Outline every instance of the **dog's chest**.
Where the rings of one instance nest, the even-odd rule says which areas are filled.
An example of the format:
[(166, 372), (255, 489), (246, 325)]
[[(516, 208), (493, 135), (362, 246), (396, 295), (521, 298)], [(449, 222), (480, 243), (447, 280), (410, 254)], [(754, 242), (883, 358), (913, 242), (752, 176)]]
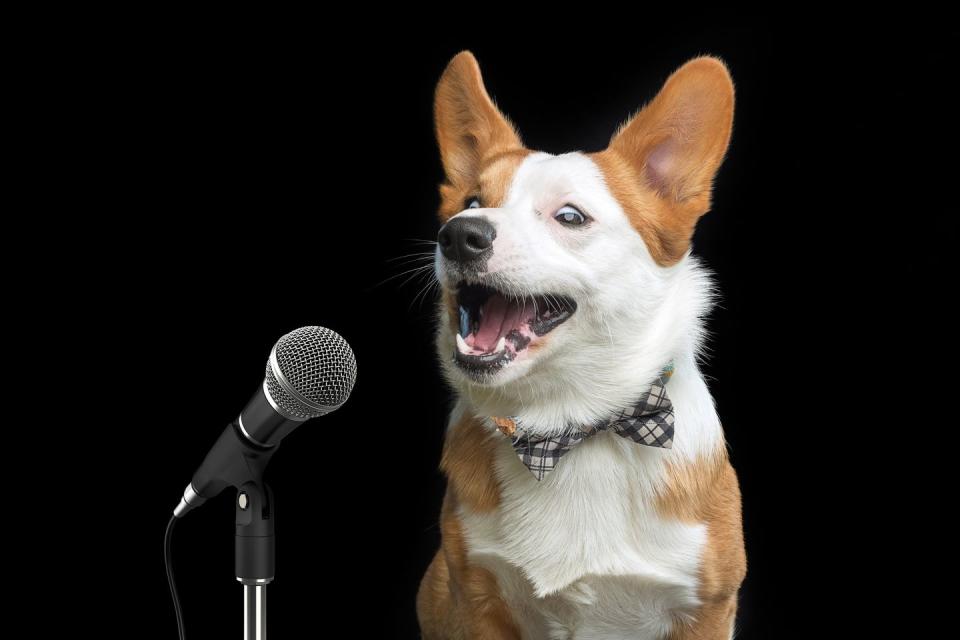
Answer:
[(697, 605), (697, 573), (706, 536), (705, 526), (687, 524), (660, 517), (655, 506), (656, 489), (663, 480), (664, 457), (671, 452), (645, 447), (607, 433), (589, 439), (567, 454), (555, 469), (540, 482), (519, 462), (505, 437), (498, 445), (495, 467), (501, 490), (501, 502), (496, 510), (478, 515), (463, 508), (460, 513), (471, 560), (494, 571), (502, 593), (529, 637), (572, 638), (629, 637), (664, 637), (675, 615)]

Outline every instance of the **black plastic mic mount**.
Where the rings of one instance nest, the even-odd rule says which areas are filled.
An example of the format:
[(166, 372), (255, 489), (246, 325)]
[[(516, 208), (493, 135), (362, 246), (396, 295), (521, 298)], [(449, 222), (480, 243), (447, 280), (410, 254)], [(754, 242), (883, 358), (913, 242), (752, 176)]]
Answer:
[(244, 584), (266, 584), (273, 580), (275, 569), (275, 507), (273, 493), (263, 479), (264, 470), (279, 445), (265, 447), (254, 443), (242, 434), (239, 422), (235, 421), (224, 431), (195, 475), (191, 483), (200, 496), (214, 496), (230, 485), (237, 489), (235, 504), (235, 563), (236, 577)]

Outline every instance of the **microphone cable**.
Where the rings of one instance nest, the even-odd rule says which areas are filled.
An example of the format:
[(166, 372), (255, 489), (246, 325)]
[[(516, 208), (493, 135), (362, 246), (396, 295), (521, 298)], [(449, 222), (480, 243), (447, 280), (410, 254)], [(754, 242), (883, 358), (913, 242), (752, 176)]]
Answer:
[(185, 640), (185, 634), (182, 610), (176, 586), (172, 564), (172, 557), (171, 548), (172, 534), (175, 523), (178, 519), (176, 516), (172, 516), (166, 528), (164, 540), (164, 559), (167, 578), (174, 606), (178, 628), (179, 640)]

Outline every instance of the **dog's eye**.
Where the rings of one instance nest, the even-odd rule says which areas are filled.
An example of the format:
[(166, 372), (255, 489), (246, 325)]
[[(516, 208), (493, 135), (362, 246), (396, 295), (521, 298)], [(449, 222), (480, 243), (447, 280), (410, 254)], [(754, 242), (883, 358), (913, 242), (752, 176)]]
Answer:
[(479, 197), (474, 196), (466, 199), (464, 205), (465, 209), (469, 209), (480, 208), (481, 206), (480, 202)]
[(570, 205), (565, 205), (555, 214), (554, 218), (562, 224), (570, 226), (579, 226), (584, 224), (587, 220), (586, 216), (576, 208)]

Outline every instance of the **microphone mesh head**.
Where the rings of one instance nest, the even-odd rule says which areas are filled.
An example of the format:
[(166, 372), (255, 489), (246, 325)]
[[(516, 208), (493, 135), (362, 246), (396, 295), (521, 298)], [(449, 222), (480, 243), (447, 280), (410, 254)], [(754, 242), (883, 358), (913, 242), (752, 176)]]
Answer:
[(274, 346), (266, 368), (266, 384), (268, 393), (278, 408), (292, 418), (303, 420), (320, 416), (337, 408), (347, 400), (353, 388), (356, 376), (356, 362), (352, 350), (346, 341), (337, 333), (324, 327), (309, 326), (297, 329), (281, 337)]

